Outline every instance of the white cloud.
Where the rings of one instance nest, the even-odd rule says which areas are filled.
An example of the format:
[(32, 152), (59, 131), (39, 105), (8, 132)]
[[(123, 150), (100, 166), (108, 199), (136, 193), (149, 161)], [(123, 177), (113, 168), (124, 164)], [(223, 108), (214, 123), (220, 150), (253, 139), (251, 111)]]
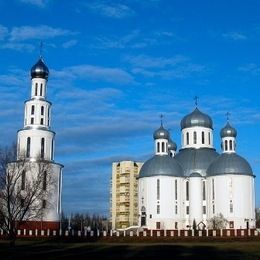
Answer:
[(10, 33), (10, 41), (22, 41), (32, 39), (37, 39), (41, 40), (60, 36), (64, 36), (75, 35), (75, 32), (59, 28), (55, 28), (45, 25), (42, 25), (38, 26), (26, 26), (16, 27), (12, 28), (11, 32)]
[(102, 81), (118, 83), (134, 83), (134, 79), (132, 75), (125, 71), (120, 68), (113, 68), (96, 66), (84, 64), (83, 65), (79, 65), (75, 66), (67, 67), (62, 70), (53, 72), (53, 75), (58, 78), (62, 78), (63, 77), (69, 79), (86, 78), (86, 79)]
[(93, 11), (107, 17), (116, 18), (123, 18), (127, 17), (132, 16), (135, 14), (134, 10), (133, 10), (129, 7), (125, 5), (121, 4), (111, 3), (107, 3), (98, 1), (87, 5), (88, 8)]
[(62, 45), (62, 47), (66, 49), (72, 47), (76, 45), (78, 41), (76, 40), (71, 40), (64, 42)]
[(257, 64), (253, 63), (249, 63), (247, 64), (246, 64), (242, 66), (241, 65), (238, 69), (239, 71), (249, 73), (253, 75), (259, 75), (260, 73), (260, 68)]
[(19, 0), (24, 3), (29, 4), (42, 8), (46, 6), (49, 1), (50, 0)]
[(25, 51), (32, 52), (35, 48), (35, 46), (31, 44), (25, 43), (8, 42), (7, 43), (3, 43), (1, 44), (0, 42), (0, 49), (9, 49), (19, 51)]
[(178, 55), (174, 57), (167, 58), (163, 57), (153, 57), (145, 55), (139, 55), (137, 56), (130, 56), (126, 57), (126, 60), (132, 64), (132, 65), (145, 68), (162, 68), (168, 66), (173, 66), (177, 64), (183, 63), (189, 60), (188, 59), (186, 56)]
[(0, 25), (0, 40), (6, 39), (4, 38), (8, 35), (8, 31), (7, 27)]
[(241, 33), (237, 32), (227, 32), (229, 33), (224, 33), (221, 35), (225, 38), (226, 38), (237, 41), (238, 40), (247, 40), (248, 38), (247, 36)]

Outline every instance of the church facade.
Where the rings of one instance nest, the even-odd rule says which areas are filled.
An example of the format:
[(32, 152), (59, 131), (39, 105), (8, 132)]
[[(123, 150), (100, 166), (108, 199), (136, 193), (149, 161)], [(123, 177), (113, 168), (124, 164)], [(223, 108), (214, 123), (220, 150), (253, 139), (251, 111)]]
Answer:
[(139, 226), (149, 229), (164, 229), (168, 230), (179, 229), (188, 229), (196, 227), (198, 229), (207, 229), (212, 228), (212, 224), (214, 217), (220, 217), (225, 224), (226, 228), (244, 229), (255, 228), (255, 195), (254, 174), (248, 162), (236, 153), (236, 139), (237, 133), (236, 129), (232, 127), (228, 121), (220, 133), (221, 137), (221, 146), (222, 150), (221, 154), (217, 153), (213, 146), (213, 123), (211, 117), (202, 113), (197, 107), (194, 111), (184, 117), (181, 121), (181, 148), (177, 153), (177, 146), (171, 139), (169, 132), (164, 128), (162, 122), (159, 129), (155, 131), (153, 136), (155, 154), (152, 158), (145, 162), (140, 171), (138, 180), (139, 192), (138, 202), (139, 206)]

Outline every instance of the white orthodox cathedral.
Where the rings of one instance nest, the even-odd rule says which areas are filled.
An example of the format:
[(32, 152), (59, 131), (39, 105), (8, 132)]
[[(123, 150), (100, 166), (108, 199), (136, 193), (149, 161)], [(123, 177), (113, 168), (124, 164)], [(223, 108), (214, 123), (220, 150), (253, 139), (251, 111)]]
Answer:
[(236, 139), (237, 133), (236, 129), (232, 127), (228, 121), (224, 128), (220, 130), (222, 154), (218, 154), (213, 146), (213, 123), (211, 118), (207, 115), (203, 113), (197, 107), (194, 111), (184, 117), (181, 121), (181, 128), (182, 146), (178, 153), (176, 144), (171, 140), (169, 132), (164, 128), (162, 122), (159, 129), (154, 132), (154, 144), (155, 154), (152, 158), (145, 162), (140, 171), (138, 182), (139, 186), (138, 200), (139, 206), (139, 225), (148, 229), (189, 229), (196, 223), (197, 228), (204, 229), (209, 227), (210, 219), (220, 214), (227, 220), (227, 228), (243, 229), (250, 228), (255, 228), (255, 204), (254, 175), (248, 162), (236, 153)]

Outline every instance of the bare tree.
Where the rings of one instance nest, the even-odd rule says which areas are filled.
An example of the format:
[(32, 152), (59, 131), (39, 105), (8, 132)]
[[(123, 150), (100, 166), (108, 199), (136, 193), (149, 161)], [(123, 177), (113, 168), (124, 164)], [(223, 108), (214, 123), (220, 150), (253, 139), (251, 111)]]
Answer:
[(49, 162), (37, 158), (35, 161), (31, 161), (21, 155), (18, 160), (14, 162), (15, 154), (15, 145), (10, 148), (4, 149), (0, 149), (0, 162), (1, 166), (0, 181), (1, 192), (0, 195), (0, 228), (6, 232), (12, 244), (14, 244), (16, 238), (17, 230), (23, 222), (32, 221), (38, 221), (43, 218), (49, 205), (47, 205), (47, 199), (51, 192), (52, 185), (51, 174), (51, 167)]
[(225, 229), (227, 225), (228, 222), (227, 219), (225, 219), (222, 213), (220, 213), (216, 215), (215, 216), (208, 220), (208, 228), (211, 229)]

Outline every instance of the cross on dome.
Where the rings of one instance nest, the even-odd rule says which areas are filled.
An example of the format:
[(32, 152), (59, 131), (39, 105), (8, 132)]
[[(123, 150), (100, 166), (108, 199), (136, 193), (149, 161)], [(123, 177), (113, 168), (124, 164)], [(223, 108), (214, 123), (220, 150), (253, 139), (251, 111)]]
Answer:
[(198, 102), (199, 98), (200, 97), (196, 96), (194, 98), (196, 108), (198, 106)]

